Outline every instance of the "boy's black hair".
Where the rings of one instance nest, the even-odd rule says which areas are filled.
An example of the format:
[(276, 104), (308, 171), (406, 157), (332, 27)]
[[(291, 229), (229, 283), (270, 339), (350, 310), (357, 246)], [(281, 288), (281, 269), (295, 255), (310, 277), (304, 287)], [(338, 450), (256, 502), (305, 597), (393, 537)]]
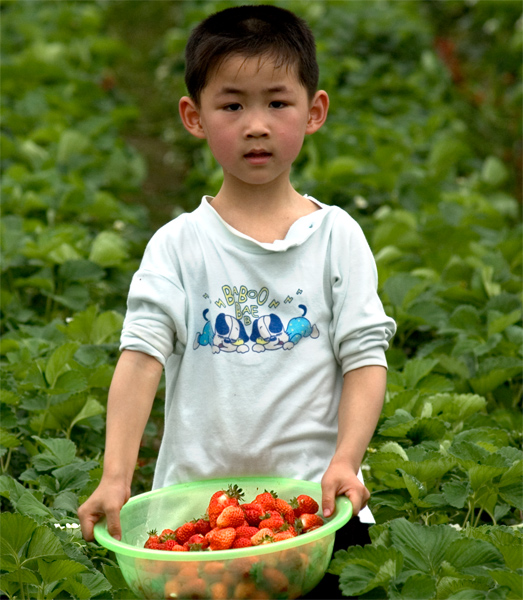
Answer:
[(243, 5), (225, 9), (206, 18), (191, 32), (185, 51), (186, 64), (185, 79), (188, 92), (197, 104), (200, 100), (200, 95), (210, 76), (220, 65), (223, 60), (233, 55), (249, 58), (257, 56), (266, 56), (274, 59), (277, 66), (293, 66), (300, 82), (306, 89), (310, 99), (317, 90), (319, 74), (314, 37), (307, 23), (290, 11), (270, 5)]

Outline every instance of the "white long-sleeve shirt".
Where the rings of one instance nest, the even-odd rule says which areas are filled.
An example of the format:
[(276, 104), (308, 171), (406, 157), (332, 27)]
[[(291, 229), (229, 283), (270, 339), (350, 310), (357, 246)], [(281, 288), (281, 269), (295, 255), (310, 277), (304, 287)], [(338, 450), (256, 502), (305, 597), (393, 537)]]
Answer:
[[(395, 322), (386, 315), (376, 292), (377, 274), (374, 260), (360, 226), (342, 209), (312, 200), (321, 208), (293, 223), (284, 240), (263, 244), (233, 229), (214, 210), (207, 196), (198, 208), (171, 221), (153, 236), (131, 285), (120, 348), (141, 351), (157, 358), (166, 368), (165, 426), (153, 483), (154, 488), (194, 480), (247, 475), (275, 475), (319, 482), (334, 453), (337, 436), (337, 412), (345, 372), (367, 365), (386, 365), (385, 351), (395, 331)], [(363, 509), (359, 515), (363, 522), (374, 522), (369, 509)]]

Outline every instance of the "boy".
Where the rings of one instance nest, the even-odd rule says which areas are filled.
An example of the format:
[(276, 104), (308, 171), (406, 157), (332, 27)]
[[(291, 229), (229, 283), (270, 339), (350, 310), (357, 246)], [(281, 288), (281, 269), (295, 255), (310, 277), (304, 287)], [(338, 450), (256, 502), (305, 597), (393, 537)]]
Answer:
[(191, 480), (266, 474), (322, 482), (322, 512), (327, 517), (334, 511), (336, 495), (347, 494), (362, 523), (374, 522), (366, 504), (369, 496), (358, 469), (381, 412), (386, 382), (385, 350), (396, 328), (378, 300), (375, 263), (359, 225), (345, 212), (298, 193), (292, 186), (288, 176), (305, 138), (324, 124), (328, 109), (328, 93), (317, 89), (318, 73), (313, 36), (305, 23), (289, 11), (271, 6), (235, 6), (207, 18), (192, 32), (186, 50), (186, 81), (189, 95), (180, 99), (179, 110), (184, 127), (193, 135), (207, 141), (225, 176), (216, 197), (204, 197), (198, 209), (165, 225), (153, 236), (131, 286), (121, 341), (122, 352), (109, 393), (104, 473), (99, 487), (78, 511), (85, 539), (92, 539), (93, 524), (105, 514), (111, 535), (120, 538), (119, 511), (129, 497), (139, 446), (163, 368), (166, 374), (165, 428), (153, 483), (154, 488)]

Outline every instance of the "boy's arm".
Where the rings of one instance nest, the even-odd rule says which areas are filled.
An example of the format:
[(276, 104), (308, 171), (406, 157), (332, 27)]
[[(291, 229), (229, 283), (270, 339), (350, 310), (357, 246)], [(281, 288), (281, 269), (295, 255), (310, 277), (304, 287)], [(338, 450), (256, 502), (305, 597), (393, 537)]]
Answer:
[(339, 495), (346, 495), (352, 501), (354, 516), (367, 504), (370, 494), (357, 476), (360, 465), (376, 427), (383, 405), (386, 387), (386, 368), (378, 365), (362, 367), (345, 373), (338, 415), (338, 435), (336, 451), (322, 479), (322, 506), (324, 516), (329, 517), (335, 510), (335, 498)]
[(124, 350), (117, 364), (109, 392), (107, 414), (106, 441), (103, 474), (99, 485), (78, 511), (83, 536), (88, 541), (93, 541), (93, 526), (102, 516), (106, 515), (109, 534), (118, 539), (121, 538), (119, 512), (130, 496), (132, 479), (135, 468), (142, 436), (149, 417), (163, 369), (161, 363), (149, 355), (137, 351)]

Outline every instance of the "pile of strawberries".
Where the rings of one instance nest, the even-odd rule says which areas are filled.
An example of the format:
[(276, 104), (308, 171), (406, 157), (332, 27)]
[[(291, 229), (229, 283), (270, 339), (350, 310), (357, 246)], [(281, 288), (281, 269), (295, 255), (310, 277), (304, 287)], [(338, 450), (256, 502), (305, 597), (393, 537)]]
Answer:
[(278, 497), (277, 493), (266, 491), (257, 495), (252, 502), (242, 503), (244, 492), (236, 485), (231, 485), (225, 490), (219, 490), (212, 495), (205, 515), (182, 524), (175, 529), (165, 529), (158, 535), (156, 531), (151, 531), (144, 547), (151, 549), (185, 552), (190, 551), (212, 551), (247, 547), (273, 543), (295, 537), (321, 527), (324, 523), (322, 517), (316, 514), (319, 508), (318, 503), (308, 495), (299, 495), (288, 502)]

